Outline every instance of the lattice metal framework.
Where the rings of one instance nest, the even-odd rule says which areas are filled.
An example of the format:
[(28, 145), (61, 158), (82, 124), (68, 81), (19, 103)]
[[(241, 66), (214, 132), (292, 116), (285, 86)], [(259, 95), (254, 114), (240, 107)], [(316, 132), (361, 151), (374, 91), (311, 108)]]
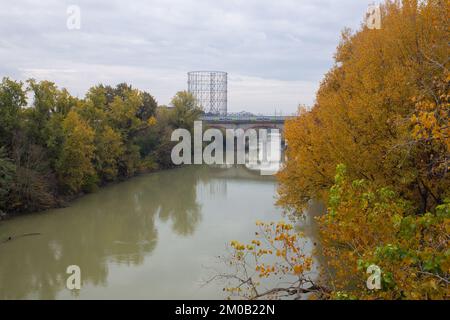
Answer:
[(188, 91), (195, 96), (199, 104), (203, 107), (204, 111), (213, 114), (227, 115), (227, 73), (218, 71), (193, 71), (188, 73)]

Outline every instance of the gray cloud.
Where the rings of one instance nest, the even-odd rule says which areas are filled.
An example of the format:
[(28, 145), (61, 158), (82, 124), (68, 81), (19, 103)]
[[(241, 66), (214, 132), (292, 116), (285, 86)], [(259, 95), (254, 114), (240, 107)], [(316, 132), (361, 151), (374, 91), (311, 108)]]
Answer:
[[(0, 3), (0, 75), (23, 79), (30, 77), (55, 81), (59, 85), (67, 88), (74, 94), (82, 96), (88, 87), (100, 82), (111, 84), (126, 81), (139, 88), (151, 92), (161, 104), (167, 104), (175, 92), (186, 88), (186, 71), (200, 69), (223, 70), (229, 72), (229, 109), (236, 111), (243, 109), (254, 112), (271, 113), (276, 108), (286, 114), (294, 111), (299, 103), (312, 104), (321, 78), (333, 63), (332, 57), (339, 40), (341, 30), (345, 27), (358, 28), (368, 3), (358, 0), (156, 0), (149, 1), (139, 0), (130, 1), (108, 0), (97, 1), (83, 0), (60, 1), (53, 0), (16, 0), (10, 4)], [(68, 30), (66, 26), (67, 6), (72, 4), (81, 7), (81, 30)]]

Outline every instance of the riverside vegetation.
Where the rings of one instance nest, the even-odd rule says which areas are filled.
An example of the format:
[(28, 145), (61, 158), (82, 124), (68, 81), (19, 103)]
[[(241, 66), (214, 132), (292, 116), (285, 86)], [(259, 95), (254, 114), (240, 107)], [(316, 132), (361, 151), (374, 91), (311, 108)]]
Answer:
[[(449, 123), (450, 100), (449, 45), (449, 2), (437, 0), (417, 1), (386, 1), (382, 7), (382, 29), (371, 30), (364, 26), (356, 32), (345, 30), (335, 56), (335, 65), (326, 75), (318, 91), (315, 105), (309, 110), (301, 108), (298, 117), (286, 123), (287, 161), (279, 176), (279, 204), (285, 208), (294, 223), (278, 222), (258, 222), (259, 229), (254, 240), (247, 244), (234, 240), (231, 244), (231, 253), (227, 261), (234, 269), (235, 273), (221, 276), (231, 282), (226, 289), (232, 297), (258, 298), (305, 297), (327, 299), (449, 299), (450, 250), (449, 243), (450, 236)], [(319, 281), (311, 279), (310, 275), (314, 270), (313, 258), (302, 250), (304, 243), (302, 234), (294, 227), (311, 200), (321, 200), (328, 206), (326, 213), (317, 219), (320, 236), (320, 252), (326, 261), (320, 265), (322, 275)], [(368, 278), (367, 267), (375, 265), (381, 269), (381, 290), (369, 290), (366, 284)], [(269, 276), (292, 280), (289, 285), (263, 290), (260, 284)]]
[[(356, 32), (345, 30), (335, 56), (335, 63), (322, 82), (312, 109), (301, 108), (298, 117), (286, 123), (287, 161), (279, 176), (279, 203), (293, 222), (257, 222), (258, 230), (248, 244), (235, 240), (231, 242), (231, 254), (225, 259), (234, 272), (218, 276), (230, 282), (225, 290), (231, 297), (260, 298), (304, 297), (326, 299), (450, 299), (450, 241), (449, 116), (450, 101), (449, 44), (449, 2), (442, 0), (386, 1), (382, 9), (382, 29), (373, 30), (363, 27)], [(94, 190), (103, 184), (129, 177), (139, 172), (172, 166), (170, 134), (174, 128), (191, 128), (201, 110), (196, 107), (192, 96), (185, 92), (177, 93), (172, 102), (173, 108), (158, 107), (151, 95), (124, 84), (113, 87), (100, 85), (91, 88), (83, 99), (75, 98), (51, 82), (30, 80), (24, 83), (4, 78), (0, 84), (0, 211), (9, 213), (38, 211), (59, 205), (64, 199)], [(325, 261), (319, 265), (321, 277), (312, 277), (317, 264), (313, 255), (304, 251), (306, 239), (296, 226), (312, 200), (322, 200), (327, 206), (326, 213), (316, 219), (320, 234), (316, 248)], [(366, 287), (367, 267), (377, 265), (381, 271), (381, 290), (371, 290)], [(284, 286), (263, 288), (267, 278), (283, 278), (269, 283), (290, 283)]]
[(192, 129), (194, 121), (201, 112), (192, 95), (186, 92), (178, 92), (172, 100), (172, 108), (158, 107), (156, 101), (149, 93), (137, 90), (124, 83), (115, 87), (100, 85), (90, 88), (83, 99), (71, 96), (67, 90), (58, 88), (53, 82), (29, 80), (25, 83), (4, 77), (0, 84), (0, 213), (33, 212), (61, 205), (64, 201), (82, 193), (88, 193), (107, 183), (128, 178), (140, 172), (171, 167), (170, 153), (173, 146), (169, 136), (174, 128)]

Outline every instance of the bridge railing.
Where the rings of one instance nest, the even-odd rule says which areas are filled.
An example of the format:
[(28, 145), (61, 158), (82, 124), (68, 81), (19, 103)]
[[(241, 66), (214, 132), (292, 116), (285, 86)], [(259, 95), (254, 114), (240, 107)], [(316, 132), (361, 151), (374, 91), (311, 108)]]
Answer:
[(236, 121), (243, 122), (241, 121), (250, 122), (256, 122), (260, 121), (269, 122), (279, 122), (284, 121), (287, 119), (293, 118), (293, 116), (256, 116), (258, 115), (252, 116), (227, 115), (219, 115), (215, 116), (207, 115), (199, 117), (201, 118), (199, 119), (203, 121), (211, 122), (230, 121), (228, 122)]

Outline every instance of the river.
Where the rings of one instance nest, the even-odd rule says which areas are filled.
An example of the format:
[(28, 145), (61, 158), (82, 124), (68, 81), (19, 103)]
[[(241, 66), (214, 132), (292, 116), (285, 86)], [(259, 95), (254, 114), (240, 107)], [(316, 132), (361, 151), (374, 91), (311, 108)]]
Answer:
[[(205, 286), (205, 282), (211, 275), (211, 268), (218, 263), (217, 256), (223, 254), (230, 240), (247, 241), (254, 235), (256, 220), (277, 221), (281, 219), (281, 209), (275, 206), (276, 182), (273, 177), (260, 175), (241, 166), (224, 169), (204, 166), (189, 166), (181, 168), (153, 173), (136, 177), (124, 182), (108, 186), (95, 193), (84, 196), (71, 203), (69, 207), (21, 216), (0, 222), (0, 242), (8, 237), (20, 236), (0, 245), (0, 299), (223, 299), (225, 295), (222, 290), (223, 284), (212, 282)], [(66, 268), (70, 265), (78, 265), (81, 269), (82, 288), (78, 291), (71, 291), (66, 288)], [(306, 235), (314, 242), (314, 232), (305, 227)], [(19, 236), (27, 233), (39, 233), (39, 235)]]

